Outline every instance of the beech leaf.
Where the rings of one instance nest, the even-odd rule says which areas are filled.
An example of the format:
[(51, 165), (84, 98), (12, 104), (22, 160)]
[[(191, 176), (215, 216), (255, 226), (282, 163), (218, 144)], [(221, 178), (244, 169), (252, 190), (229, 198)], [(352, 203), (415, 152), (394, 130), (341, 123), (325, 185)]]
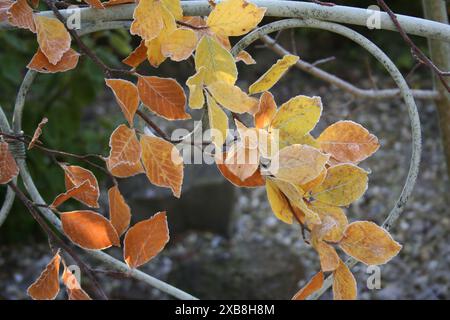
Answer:
[(186, 97), (183, 89), (176, 80), (169, 78), (162, 78), (154, 76), (140, 76), (138, 80), (138, 87), (139, 95), (143, 103), (152, 111), (168, 120), (182, 120), (192, 118), (189, 114), (185, 112)]
[(111, 88), (120, 107), (126, 119), (132, 128), (133, 127), (134, 121), (134, 116), (138, 108), (139, 104), (139, 95), (137, 87), (131, 82), (126, 80), (120, 79), (106, 79), (106, 85)]
[(147, 176), (151, 183), (163, 187), (169, 187), (172, 191), (175, 197), (179, 198), (181, 195), (181, 191), (183, 180), (183, 160), (175, 146), (161, 138), (148, 136), (142, 136), (140, 141), (142, 150), (142, 160)]
[(80, 211), (63, 212), (61, 215), (62, 228), (64, 233), (72, 242), (85, 249), (102, 250), (114, 246), (120, 246), (119, 236), (110, 221), (101, 215), (93, 211), (87, 210), (78, 210)]
[(166, 214), (165, 212), (158, 212), (152, 218), (137, 223), (129, 229), (124, 238), (124, 259), (128, 266), (132, 268), (136, 268), (146, 263), (156, 256), (165, 246), (169, 240), (169, 233)]
[(58, 294), (60, 289), (59, 282), (59, 271), (61, 259), (60, 255), (58, 251), (42, 272), (36, 281), (28, 288), (27, 292), (30, 297), (35, 300), (54, 300)]
[(349, 224), (344, 233), (344, 236), (340, 242), (340, 246), (345, 253), (368, 265), (380, 265), (386, 263), (398, 254), (402, 247), (399, 243), (395, 241), (392, 237), (386, 230), (372, 222), (366, 221), (358, 221)]

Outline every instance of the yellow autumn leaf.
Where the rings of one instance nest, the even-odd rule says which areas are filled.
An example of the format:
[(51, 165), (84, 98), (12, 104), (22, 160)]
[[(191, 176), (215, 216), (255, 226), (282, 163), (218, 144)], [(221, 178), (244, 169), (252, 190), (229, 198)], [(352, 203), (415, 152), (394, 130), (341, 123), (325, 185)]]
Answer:
[(135, 9), (133, 15), (133, 21), (130, 28), (130, 33), (133, 35), (139, 35), (143, 39), (148, 41), (153, 39), (157, 37), (163, 28), (162, 7), (160, 0), (140, 0)]
[(181, 1), (179, 0), (161, 0), (161, 1), (164, 6), (173, 16), (176, 20), (181, 20), (183, 17), (183, 11), (181, 5)]
[(286, 55), (281, 59), (280, 59), (273, 65), (257, 80), (249, 87), (249, 93), (252, 94), (259, 93), (268, 90), (277, 83), (290, 67), (296, 63), (299, 59), (299, 57), (294, 55)]
[(283, 194), (287, 197), (291, 204), (291, 205), (295, 207), (303, 213), (305, 217), (306, 222), (311, 225), (320, 224), (321, 222), (319, 215), (313, 211), (309, 209), (307, 205), (303, 199), (304, 191), (297, 185), (284, 181), (276, 179), (275, 182), (277, 186)]
[(239, 36), (247, 33), (256, 27), (263, 17), (266, 10), (266, 8), (260, 8), (255, 5), (244, 0), (225, 0), (216, 5), (208, 17), (207, 24), (212, 31), (218, 34), (229, 36)]
[(333, 283), (332, 287), (333, 291), (333, 296), (334, 300), (355, 300), (357, 296), (357, 286), (356, 281), (353, 275), (350, 270), (344, 262), (340, 260), (338, 268), (333, 272)]
[(399, 243), (395, 241), (389, 233), (383, 228), (372, 222), (366, 221), (358, 221), (349, 224), (344, 233), (344, 236), (340, 242), (340, 246), (343, 251), (357, 260), (369, 265), (379, 265), (384, 264), (390, 260), (398, 254), (402, 247)]
[(322, 112), (322, 103), (320, 97), (310, 97), (299, 95), (284, 103), (278, 110), (271, 124), (271, 130), (276, 129), (279, 131), (279, 137), (280, 141), (286, 141), (293, 137), (297, 137), (297, 139), (306, 135), (313, 129), (319, 120)]
[(162, 45), (166, 40), (170, 34), (177, 30), (177, 26), (174, 18), (172, 14), (162, 5), (160, 11), (161, 12), (162, 28), (158, 35), (154, 38), (150, 40), (145, 40), (145, 45), (147, 48), (147, 58), (149, 62), (153, 67), (157, 67), (166, 60), (166, 56), (162, 53)]
[(213, 98), (207, 93), (207, 101), (209, 122), (211, 131), (211, 139), (214, 144), (218, 150), (222, 150), (222, 146), (225, 142), (228, 128), (228, 118), (225, 112), (221, 109)]
[(336, 206), (345, 206), (349, 205), (361, 197), (367, 189), (368, 181), (368, 173), (364, 170), (352, 164), (339, 164), (328, 169), (327, 174), (322, 184), (316, 187), (310, 191), (310, 195), (314, 199), (324, 203)]
[(270, 178), (266, 178), (266, 187), (267, 197), (270, 205), (275, 216), (280, 220), (288, 224), (292, 224), (294, 215), (292, 208), (288, 200), (278, 187), (275, 182), (273, 182)]
[(197, 72), (202, 67), (206, 67), (205, 80), (205, 84), (208, 85), (219, 80), (220, 81), (225, 82), (232, 85), (236, 82), (238, 73), (234, 59), (230, 52), (223, 47), (218, 41), (210, 36), (205, 35), (199, 42), (196, 49), (195, 58), (195, 66)]
[(331, 125), (323, 131), (317, 139), (320, 145), (321, 149), (330, 154), (337, 160), (340, 162), (348, 162), (357, 163), (365, 159), (377, 151), (380, 145), (377, 138), (361, 125), (351, 121), (340, 121)]
[(325, 168), (325, 166), (329, 158), (329, 155), (323, 153), (318, 149), (305, 145), (295, 144), (281, 149), (273, 158), (269, 170), (276, 178), (299, 185), (304, 184), (316, 178)]
[(147, 59), (152, 66), (156, 68), (159, 67), (160, 64), (166, 60), (166, 57), (162, 54), (161, 47), (161, 41), (159, 37), (158, 37), (151, 40), (145, 40), (146, 51)]
[(237, 113), (246, 113), (244, 112), (255, 113), (258, 103), (257, 99), (250, 97), (237, 86), (228, 83), (223, 81), (216, 81), (208, 86), (208, 89), (219, 104), (231, 111)]
[(179, 28), (170, 33), (161, 43), (161, 51), (164, 56), (169, 58), (174, 61), (180, 61), (185, 60), (190, 57), (192, 53), (195, 49), (197, 44), (197, 36), (193, 30), (184, 28)]
[(345, 230), (348, 224), (347, 218), (344, 212), (341, 208), (324, 204), (319, 202), (313, 202), (309, 207), (310, 209), (318, 214), (321, 220), (321, 224), (314, 225), (312, 228), (312, 232), (316, 238), (326, 241), (333, 242), (338, 242), (342, 239)]
[(200, 109), (204, 106), (205, 100), (203, 91), (203, 87), (206, 70), (206, 67), (201, 67), (196, 73), (187, 79), (186, 84), (188, 87), (190, 92), (189, 97), (189, 104), (190, 108), (195, 109)]

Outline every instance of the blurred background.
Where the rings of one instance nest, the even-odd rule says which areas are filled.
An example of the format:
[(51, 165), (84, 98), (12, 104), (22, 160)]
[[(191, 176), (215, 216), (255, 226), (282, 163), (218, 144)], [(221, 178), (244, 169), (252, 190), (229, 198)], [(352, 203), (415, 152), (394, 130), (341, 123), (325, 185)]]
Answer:
[[(120, 181), (120, 188), (132, 209), (133, 223), (149, 217), (159, 210), (167, 209), (171, 233), (171, 243), (158, 257), (142, 267), (144, 271), (203, 299), (288, 299), (320, 269), (317, 254), (303, 242), (298, 228), (284, 224), (274, 217), (267, 202), (264, 188), (249, 189), (237, 188), (220, 176), (215, 166), (187, 165), (182, 197), (177, 201), (165, 190), (152, 186), (144, 175)], [(420, 174), (413, 195), (392, 234), (404, 246), (399, 256), (381, 268), (381, 290), (368, 290), (366, 267), (361, 265), (354, 268), (360, 299), (450, 299), (450, 247), (449, 186), (434, 103), (429, 100), (417, 100), (422, 123), (423, 143), (423, 157)], [(324, 106), (323, 116), (313, 135), (317, 136), (327, 125), (339, 120), (354, 120), (367, 128), (380, 139), (381, 147), (375, 155), (362, 163), (362, 167), (371, 171), (368, 190), (364, 197), (347, 210), (349, 220), (370, 220), (381, 224), (400, 193), (407, 174), (411, 149), (410, 125), (403, 102), (399, 99), (376, 101), (358, 99), (293, 67), (289, 72), (272, 90), (278, 105), (298, 94), (321, 96)], [(47, 147), (80, 154), (93, 153), (109, 155), (108, 141), (111, 132), (124, 121), (114, 97), (104, 84), (102, 72), (86, 57), (82, 57), (76, 70), (54, 75), (39, 75), (29, 94), (24, 115), (24, 132), (30, 135), (44, 115), (49, 119), (41, 139)], [(16, 202), (12, 211), (0, 231), (0, 299), (27, 299), (26, 289), (39, 274), (50, 258), (46, 237), (20, 202)], [(365, 51), (348, 40), (325, 31), (300, 29), (281, 33), (277, 41), (287, 49), (296, 53), (304, 60), (311, 63), (324, 58), (335, 57), (320, 67), (362, 88), (393, 88), (394, 84), (382, 67)], [(29, 31), (0, 31), (0, 102), (10, 118), (14, 100), (28, 63), (38, 47), (34, 37)], [(393, 60), (414, 89), (427, 89), (432, 87), (431, 72), (425, 67), (420, 67), (411, 73), (416, 63), (407, 47), (397, 33), (386, 31), (371, 31), (361, 27), (352, 27), (379, 45)], [(107, 64), (119, 66), (121, 61), (139, 43), (125, 29), (92, 34), (84, 39)], [(28, 153), (28, 163), (35, 181), (45, 200), (49, 202), (64, 189), (63, 173), (44, 155), (34, 150)], [(101, 284), (110, 297), (116, 299), (165, 299), (169, 297), (154, 289), (130, 279), (116, 279), (101, 275)], [(258, 64), (250, 66), (239, 63), (239, 87), (246, 88), (280, 57), (258, 42), (248, 49)], [(174, 77), (181, 83), (194, 73), (193, 65), (189, 61), (176, 64), (166, 61), (157, 69), (145, 66), (144, 73)], [(390, 5), (395, 12), (413, 16), (423, 16), (420, 0), (407, 1), (390, 1)], [(93, 170), (103, 189), (101, 200), (102, 213), (107, 213), (106, 191), (110, 184), (101, 172)], [(365, 8), (374, 4), (373, 0), (341, 0), (334, 3)], [(181, 126), (189, 128), (193, 125), (185, 121), (171, 123), (158, 119), (160, 125), (167, 130)], [(414, 41), (427, 53), (426, 40), (413, 37)], [(64, 209), (71, 210), (81, 207), (77, 202), (68, 202)], [(121, 259), (121, 251), (110, 249), (109, 253)], [(5, 188), (0, 188), (0, 199), (4, 198)], [(323, 298), (332, 298), (328, 292)], [(85, 258), (94, 265), (98, 263)]]

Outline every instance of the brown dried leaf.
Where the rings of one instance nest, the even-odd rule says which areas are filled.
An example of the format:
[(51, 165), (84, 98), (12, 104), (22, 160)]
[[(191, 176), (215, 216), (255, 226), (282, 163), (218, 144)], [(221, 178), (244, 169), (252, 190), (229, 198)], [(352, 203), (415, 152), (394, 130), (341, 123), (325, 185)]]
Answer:
[(128, 228), (130, 224), (131, 216), (130, 209), (117, 186), (113, 186), (115, 187), (110, 188), (108, 192), (109, 202), (109, 213), (111, 222), (117, 233), (120, 237)]
[(48, 121), (48, 120), (45, 116), (38, 125), (28, 146), (28, 150), (32, 149), (35, 144), (38, 140), (40, 136), (42, 133), (42, 129), (44, 126)]
[(125, 236), (124, 241), (124, 261), (132, 268), (136, 268), (146, 263), (156, 256), (165, 246), (169, 240), (169, 233), (166, 214), (165, 212), (159, 212), (149, 219), (140, 222), (131, 227)]
[(399, 243), (395, 241), (392, 237), (386, 230), (372, 222), (366, 221), (358, 221), (349, 224), (344, 233), (344, 236), (340, 243), (340, 246), (343, 251), (357, 260), (369, 265), (379, 265), (384, 264), (390, 260), (398, 254), (402, 247)]
[(59, 282), (59, 270), (61, 259), (59, 252), (59, 250), (46, 267), (42, 272), (37, 280), (28, 288), (27, 292), (30, 297), (35, 300), (51, 300), (55, 299), (58, 294), (60, 289)]
[(111, 247), (113, 245), (120, 246), (120, 241), (117, 233), (110, 221), (101, 215), (93, 211), (87, 210), (81, 210), (77, 211), (67, 212), (61, 213), (62, 230), (70, 240), (81, 247), (86, 249), (101, 250)]
[(0, 141), (0, 184), (5, 184), (9, 182), (18, 175), (19, 169), (13, 156), (9, 150), (9, 146), (7, 142)]

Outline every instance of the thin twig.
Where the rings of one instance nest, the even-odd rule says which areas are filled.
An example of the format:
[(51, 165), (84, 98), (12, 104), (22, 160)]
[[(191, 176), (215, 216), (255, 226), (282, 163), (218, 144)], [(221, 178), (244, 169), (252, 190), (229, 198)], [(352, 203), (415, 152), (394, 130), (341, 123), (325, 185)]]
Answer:
[(377, 0), (380, 7), (384, 9), (389, 16), (396, 27), (401, 36), (406, 43), (410, 46), (413, 57), (421, 63), (429, 67), (438, 77), (448, 92), (450, 92), (450, 88), (446, 81), (445, 77), (450, 76), (450, 71), (443, 71), (438, 68), (416, 45), (410, 38), (404, 30), (398, 21), (397, 17), (395, 14), (385, 2), (384, 0)]
[(106, 300), (108, 299), (106, 295), (100, 286), (92, 271), (72, 249), (61, 239), (58, 236), (47, 224), (34, 207), (34, 203), (30, 200), (27, 197), (15, 184), (10, 182), (8, 184), (14, 191), (18, 197), (24, 204), (33, 217), (38, 223), (47, 235), (48, 239), (65, 251), (68, 255), (72, 257), (79, 266), (82, 271), (85, 272), (94, 285), (96, 289), (97, 294), (101, 299)]
[(82, 51), (96, 64), (102, 69), (106, 77), (110, 78), (116, 73), (128, 75), (136, 75), (136, 72), (131, 70), (115, 69), (111, 68), (104, 63), (88, 46), (84, 44), (80, 37), (75, 30), (67, 27), (66, 19), (64, 17), (59, 11), (54, 1), (50, 0), (43, 0), (47, 5), (53, 12), (57, 19), (61, 21), (64, 25), (66, 29), (72, 37), (76, 42), (80, 49)]

